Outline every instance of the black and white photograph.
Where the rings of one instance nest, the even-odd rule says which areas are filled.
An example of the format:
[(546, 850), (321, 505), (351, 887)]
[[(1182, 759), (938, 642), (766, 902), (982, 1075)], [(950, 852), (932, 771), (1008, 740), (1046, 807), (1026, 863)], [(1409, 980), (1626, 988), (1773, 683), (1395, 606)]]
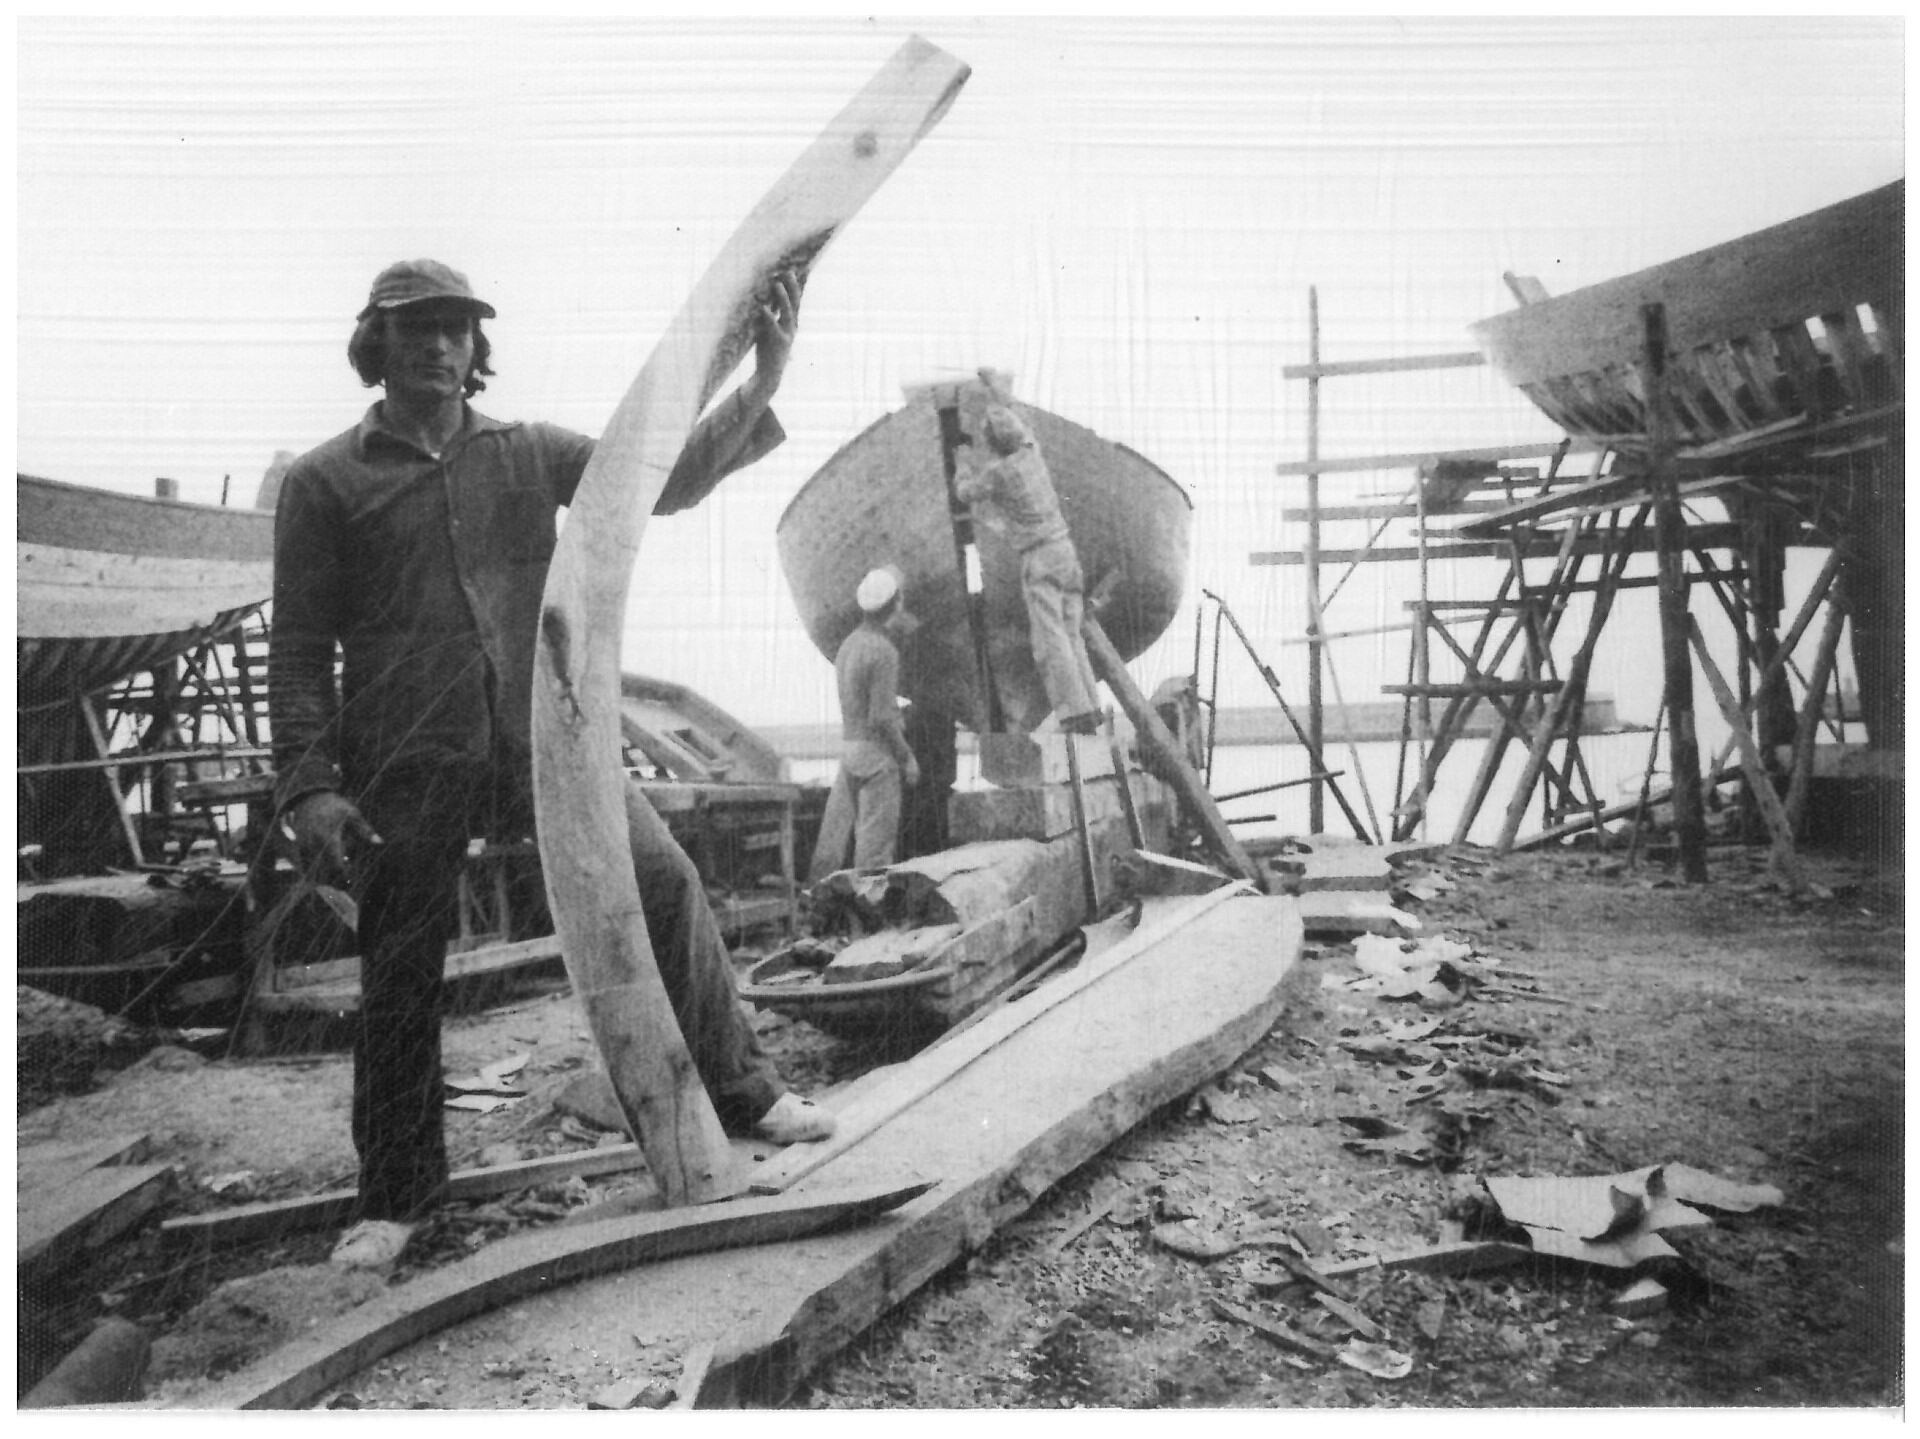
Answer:
[(1827, 1424), (1904, 1416), (1904, 321), (1907, 26), (1903, 13), (758, 13), (45, 13), (15, 17), (17, 1407), (98, 1422), (243, 1410), (466, 1414), (657, 1410), (1196, 1411), (1347, 1426), (1411, 1408), (1502, 1424), (1786, 1409)]

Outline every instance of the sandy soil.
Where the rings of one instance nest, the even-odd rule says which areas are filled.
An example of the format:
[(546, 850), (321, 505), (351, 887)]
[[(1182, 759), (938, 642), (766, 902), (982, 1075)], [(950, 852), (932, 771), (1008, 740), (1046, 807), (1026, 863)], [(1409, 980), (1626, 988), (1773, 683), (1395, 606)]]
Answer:
[[(1459, 1002), (1393, 1000), (1355, 991), (1352, 946), (1309, 947), (1300, 1004), (1218, 1084), (1144, 1123), (813, 1376), (794, 1402), (811, 1407), (1894, 1404), (1902, 1323), (1903, 903), (1899, 870), (1817, 859), (1818, 898), (1787, 899), (1766, 878), (1761, 854), (1718, 848), (1709, 886), (1677, 886), (1660, 867), (1571, 853), (1494, 860), (1474, 852), (1433, 868), (1455, 887), (1418, 906), (1427, 931), (1465, 942), (1496, 975)], [(20, 1142), (144, 1132), (181, 1178), (167, 1214), (313, 1191), (350, 1181), (347, 1059), (338, 1049), (263, 1061), (210, 1060), (171, 1045), (124, 1064), (124, 1044), (104, 1056), (92, 1088), (20, 1114)], [(186, 1258), (161, 1249), (151, 1227), (23, 1297), (22, 1384), (106, 1312), (128, 1316), (158, 1335), (148, 1393), (182, 1399), (315, 1318), (365, 1299), (322, 1272), (328, 1232)], [(1655, 1266), (1669, 1293), (1663, 1312), (1627, 1320), (1609, 1310), (1626, 1274), (1546, 1262), (1456, 1278), (1388, 1268), (1342, 1280), (1332, 1308), (1285, 1268), (1287, 1252), (1324, 1264), (1498, 1232), (1483, 1180), (1493, 1176), (1610, 1174), (1664, 1162), (1780, 1187), (1787, 1202), (1670, 1236), (1680, 1257)], [(524, 1052), (527, 1098), (493, 1114), (447, 1113), (455, 1165), (497, 1162), (605, 1143), (606, 1133), (556, 1105), (591, 1062), (590, 1044), (563, 983), (536, 979), (447, 1024), (448, 1069), (464, 1073)], [(602, 1384), (629, 1378), (619, 1354), (551, 1354), (507, 1335), (487, 1393), (423, 1392), (378, 1364), (331, 1396), (337, 1407), (580, 1407)], [(451, 1207), (394, 1279), (469, 1254), (495, 1237), (614, 1198), (631, 1182), (610, 1178)], [(874, 1058), (774, 1015), (758, 1019), (797, 1088), (820, 1093)], [(1401, 1125), (1421, 1154), (1354, 1151), (1347, 1117)], [(1307, 1344), (1276, 1343), (1246, 1318), (1285, 1325)], [(1228, 1253), (1192, 1258), (1196, 1234)]]

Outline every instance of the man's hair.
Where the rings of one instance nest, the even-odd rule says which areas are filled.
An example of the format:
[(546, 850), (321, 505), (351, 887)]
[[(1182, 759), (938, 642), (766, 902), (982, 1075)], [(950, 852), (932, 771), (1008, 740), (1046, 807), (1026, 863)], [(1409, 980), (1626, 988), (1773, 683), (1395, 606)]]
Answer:
[[(383, 382), (387, 357), (387, 329), (384, 318), (392, 311), (378, 311), (358, 321), (348, 346), (348, 358), (365, 387), (374, 388)], [(474, 345), (474, 361), (465, 381), (465, 393), (469, 398), (485, 389), (484, 376), (495, 374), (490, 365), (491, 346), (477, 315), (471, 320)]]

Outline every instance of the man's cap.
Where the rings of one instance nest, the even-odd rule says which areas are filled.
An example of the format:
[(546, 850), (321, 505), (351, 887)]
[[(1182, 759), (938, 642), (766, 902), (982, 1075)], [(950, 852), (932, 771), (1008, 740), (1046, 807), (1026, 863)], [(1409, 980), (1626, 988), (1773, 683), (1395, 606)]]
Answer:
[(987, 408), (984, 418), (984, 430), (989, 443), (1001, 453), (1008, 454), (1032, 442), (1031, 433), (1016, 412), (1006, 405), (995, 403)]
[(900, 572), (890, 565), (868, 572), (856, 590), (856, 602), (864, 613), (872, 614), (880, 611), (899, 594), (901, 579)]
[(387, 267), (373, 281), (367, 304), (357, 318), (364, 319), (373, 314), (427, 301), (456, 302), (483, 318), (494, 318), (497, 314), (493, 307), (475, 296), (465, 274), (430, 258), (397, 262)]

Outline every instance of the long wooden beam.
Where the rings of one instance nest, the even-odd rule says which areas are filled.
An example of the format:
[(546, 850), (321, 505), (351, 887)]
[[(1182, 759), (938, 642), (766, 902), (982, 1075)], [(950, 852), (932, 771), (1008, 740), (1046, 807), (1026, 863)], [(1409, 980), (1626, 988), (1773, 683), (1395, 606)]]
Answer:
[[(241, 1205), (202, 1214), (179, 1216), (161, 1221), (160, 1238), (167, 1245), (225, 1245), (255, 1242), (345, 1222), (357, 1204), (358, 1190), (346, 1189), (287, 1199)], [(469, 1200), (503, 1194), (570, 1177), (591, 1178), (641, 1169), (645, 1162), (636, 1145), (629, 1143), (548, 1156), (502, 1165), (458, 1170), (450, 1176), (446, 1191), (448, 1200)]]
[(1484, 366), (1487, 362), (1481, 352), (1473, 350), (1394, 358), (1284, 366), (1281, 375), (1286, 379), (1313, 379), (1348, 376)]
[[(1575, 817), (1516, 840), (1511, 849), (1515, 852), (1527, 851), (1591, 830), (1601, 825), (1633, 815), (1645, 808), (1669, 802), (1671, 798), (1670, 786), (1657, 789), (1650, 789), (1644, 799), (1639, 797), (1610, 806), (1596, 812), (1584, 812)], [(1722, 768), (1709, 775), (1704, 782), (1710, 788), (1717, 788), (1742, 777), (1738, 768), (1730, 770)]]
[[(495, 943), (448, 955), (443, 977), (450, 981), (551, 960), (561, 956), (561, 946), (554, 936), (544, 936), (527, 940)], [(356, 955), (276, 968), (274, 994), (307, 989), (358, 986), (361, 959)]]
[[(1546, 531), (1523, 540), (1517, 536), (1501, 541), (1436, 542), (1425, 547), (1425, 557), (1430, 560), (1473, 558), (1510, 558), (1517, 545), (1526, 558), (1556, 556), (1560, 549), (1556, 532)], [(1369, 549), (1321, 550), (1321, 563), (1408, 561), (1420, 559), (1423, 550), (1415, 546), (1382, 546)], [(1736, 550), (1741, 543), (1740, 526), (1726, 521), (1686, 525), (1686, 543), (1713, 549)], [(1642, 534), (1631, 541), (1610, 541), (1597, 536), (1579, 538), (1573, 552), (1581, 555), (1611, 553), (1616, 543), (1626, 544), (1632, 553), (1649, 553), (1658, 550), (1654, 537)], [(1256, 565), (1297, 565), (1304, 562), (1300, 551), (1256, 551), (1249, 554), (1249, 563)]]
[[(1367, 456), (1328, 458), (1281, 462), (1275, 466), (1275, 473), (1282, 477), (1429, 467), (1442, 462), (1546, 458), (1560, 451), (1561, 441), (1502, 446), (1386, 453)], [(1590, 452), (1603, 447), (1577, 438), (1569, 446), (1569, 453)]]
[(265, 747), (235, 746), (197, 749), (149, 751), (125, 750), (112, 753), (107, 758), (20, 765), (16, 766), (16, 774), (22, 776), (119, 767), (133, 769), (155, 765), (189, 761), (213, 761), (270, 758), (272, 751)]
[[(1424, 507), (1413, 502), (1382, 500), (1345, 505), (1330, 505), (1318, 507), (1318, 518), (1323, 522), (1452, 516), (1458, 514), (1493, 514), (1508, 508), (1508, 502), (1497, 500), (1462, 500), (1449, 504)], [(1302, 507), (1285, 507), (1280, 514), (1284, 523), (1305, 523), (1312, 521), (1315, 511)]]
[(733, 1191), (737, 1184), (730, 1150), (672, 1013), (652, 952), (629, 855), (630, 806), (646, 806), (615, 764), (621, 740), (620, 649), (627, 594), (648, 518), (702, 410), (753, 344), (755, 317), (770, 282), (784, 269), (807, 273), (825, 248), (951, 105), (970, 72), (951, 56), (916, 36), (906, 43), (757, 204), (700, 280), (608, 422), (580, 484), (546, 581), (537, 646), (532, 714), (534, 798), (546, 888), (571, 977), (627, 1123), (669, 1204), (687, 1204)]
[(193, 1400), (192, 1407), (228, 1410), (303, 1407), (336, 1383), (381, 1358), (453, 1324), (555, 1286), (680, 1255), (790, 1240), (888, 1212), (924, 1194), (932, 1185), (924, 1182), (772, 1198), (748, 1199), (529, 1233), (503, 1240), (465, 1261), (424, 1275), (338, 1317)]
[(1673, 423), (1667, 374), (1670, 355), (1665, 306), (1657, 302), (1642, 307), (1644, 349), (1639, 368), (1646, 405), (1649, 476), (1654, 505), (1665, 699), (1669, 715), (1670, 772), (1672, 776), (1674, 827), (1682, 874), (1689, 884), (1707, 880), (1704, 807), (1687, 635), (1690, 590), (1685, 581), (1683, 546), (1691, 542), (1692, 532), (1682, 513), (1677, 481), (1672, 469)]
[[(1449, 528), (1452, 533), (1482, 537), (1495, 535), (1512, 526), (1535, 523), (1549, 517), (1573, 518), (1648, 502), (1652, 496), (1653, 481), (1648, 475), (1636, 473), (1607, 477), (1538, 496), (1513, 502), (1484, 517), (1471, 519)], [(1683, 499), (1709, 493), (1741, 482), (1742, 476), (1732, 475), (1679, 481), (1677, 489)]]

